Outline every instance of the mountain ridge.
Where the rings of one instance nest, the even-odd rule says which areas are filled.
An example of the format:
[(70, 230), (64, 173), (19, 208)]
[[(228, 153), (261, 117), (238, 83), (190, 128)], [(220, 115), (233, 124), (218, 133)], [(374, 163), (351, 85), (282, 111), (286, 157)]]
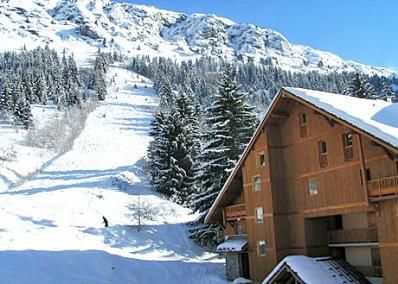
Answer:
[(194, 59), (206, 56), (229, 60), (270, 64), (295, 72), (361, 72), (369, 75), (394, 76), (395, 72), (383, 67), (376, 67), (345, 60), (331, 52), (318, 50), (304, 45), (292, 44), (280, 32), (250, 24), (240, 24), (224, 17), (210, 14), (188, 14), (159, 9), (152, 6), (115, 2), (108, 0), (33, 0), (28, 4), (22, 0), (13, 0), (0, 2), (0, 34), (9, 40), (0, 49), (15, 49), (24, 44), (30, 47), (46, 44), (68, 50), (78, 56), (84, 49), (91, 54), (98, 49), (119, 51), (129, 56), (139, 54), (153, 56), (163, 56), (179, 60)]

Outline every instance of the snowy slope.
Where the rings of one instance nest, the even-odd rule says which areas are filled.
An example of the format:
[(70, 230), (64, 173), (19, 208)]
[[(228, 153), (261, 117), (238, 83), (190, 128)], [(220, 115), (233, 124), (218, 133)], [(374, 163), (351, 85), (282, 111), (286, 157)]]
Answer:
[[(328, 52), (316, 50), (310, 47), (292, 44), (281, 34), (270, 29), (261, 28), (250, 24), (238, 24), (224, 18), (213, 15), (194, 14), (190, 15), (157, 9), (149, 6), (115, 3), (108, 0), (9, 0), (0, 2), (0, 37), (8, 39), (0, 45), (0, 49), (17, 49), (25, 45), (29, 48), (47, 44), (59, 50), (65, 48), (83, 61), (88, 53), (92, 54), (99, 48), (118, 50), (128, 55), (139, 54), (170, 57), (180, 60), (205, 56), (246, 60), (251, 57), (254, 61), (270, 62), (285, 69), (304, 72), (319, 70), (325, 72), (360, 71), (368, 74), (391, 75), (392, 71), (382, 68), (373, 67), (350, 61), (345, 61), (338, 56)], [(102, 45), (106, 39), (105, 47)]]
[[(157, 104), (151, 82), (126, 70), (113, 67), (108, 74), (116, 79), (109, 89), (110, 96), (88, 118), (85, 128), (70, 151), (49, 163), (39, 174), (20, 186), (0, 193), (0, 283), (185, 283), (189, 276), (190, 283), (227, 283), (224, 278), (223, 263), (213, 255), (205, 253), (187, 239), (183, 223), (196, 217), (189, 210), (164, 199), (151, 190), (143, 172), (143, 160), (149, 140), (148, 132), (153, 110)], [(147, 223), (139, 233), (127, 205), (137, 202), (138, 195), (141, 200), (161, 210), (154, 220)], [(116, 176), (129, 176), (130, 186), (118, 187), (112, 182)], [(110, 226), (103, 229), (102, 216), (106, 216)], [(139, 88), (133, 89), (135, 83)]]
[[(16, 126), (8, 119), (0, 119), (0, 192), (4, 191), (8, 188), (14, 186), (41, 168), (45, 162), (56, 156), (56, 153), (47, 149), (27, 146), (26, 139), (27, 131), (22, 127)], [(34, 124), (38, 126), (55, 118), (62, 113), (57, 111), (55, 106), (50, 106), (34, 105), (32, 109), (34, 120)], [(27, 158), (29, 159), (29, 163), (26, 162)]]

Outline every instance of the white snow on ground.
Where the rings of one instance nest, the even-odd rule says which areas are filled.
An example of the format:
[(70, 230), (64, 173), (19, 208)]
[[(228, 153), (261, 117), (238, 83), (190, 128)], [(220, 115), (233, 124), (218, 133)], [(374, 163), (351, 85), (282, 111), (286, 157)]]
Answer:
[[(214, 255), (205, 253), (187, 238), (184, 223), (196, 217), (189, 210), (166, 200), (151, 190), (143, 171), (143, 160), (149, 141), (148, 132), (153, 110), (157, 103), (150, 81), (120, 68), (114, 67), (108, 72), (111, 77), (115, 76), (115, 84), (111, 87), (109, 96), (88, 118), (85, 128), (70, 151), (52, 161), (37, 175), (22, 185), (0, 193), (0, 283), (186, 283), (227, 283), (224, 274), (224, 263)], [(128, 205), (136, 202), (138, 195), (142, 201), (159, 209), (154, 221), (146, 224), (139, 233), (135, 223), (129, 213)], [(118, 188), (111, 182), (115, 176), (126, 176), (134, 184)], [(102, 215), (109, 219), (109, 227), (105, 229), (102, 223)]]
[[(11, 186), (13, 186), (23, 180), (28, 176), (42, 167), (44, 163), (56, 155), (56, 153), (51, 151), (39, 148), (28, 147), (25, 142), (27, 131), (22, 127), (15, 126), (10, 120), (0, 119), (0, 192), (4, 191)], [(56, 117), (58, 113), (54, 106), (45, 106), (35, 105), (32, 109), (34, 120), (34, 124), (38, 126)]]

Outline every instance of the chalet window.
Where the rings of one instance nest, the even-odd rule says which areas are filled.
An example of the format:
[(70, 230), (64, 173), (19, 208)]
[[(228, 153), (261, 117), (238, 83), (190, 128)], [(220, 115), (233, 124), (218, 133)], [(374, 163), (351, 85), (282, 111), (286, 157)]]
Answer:
[(257, 251), (259, 256), (265, 256), (266, 254), (266, 242), (263, 240), (259, 241), (258, 240), (257, 247)]
[(299, 119), (300, 137), (303, 138), (304, 138), (308, 136), (307, 121), (306, 114), (304, 113), (299, 113)]
[(353, 148), (353, 134), (351, 133), (345, 133), (344, 132), (343, 137), (344, 156), (346, 162), (352, 160), (354, 155)]
[(308, 185), (307, 183), (308, 189), (309, 196), (313, 196), (318, 194), (318, 189), (317, 180), (315, 179), (312, 179), (308, 180)]
[(243, 234), (242, 233), (242, 226), (240, 222), (237, 222), (236, 226), (236, 230), (235, 231), (237, 235)]
[(260, 167), (265, 165), (265, 154), (263, 153), (261, 153), (257, 155), (257, 167)]
[(262, 224), (264, 219), (263, 212), (263, 208), (261, 207), (257, 207), (256, 210), (256, 219), (257, 223), (261, 224), (261, 222)]
[(259, 175), (255, 176), (254, 176), (252, 180), (253, 186), (253, 191), (260, 191), (261, 189), (261, 179)]
[(323, 168), (327, 167), (328, 165), (327, 145), (325, 140), (322, 140), (318, 142), (319, 158), (320, 167)]
[(365, 172), (366, 180), (366, 181), (370, 181), (371, 179), (371, 171), (368, 167)]

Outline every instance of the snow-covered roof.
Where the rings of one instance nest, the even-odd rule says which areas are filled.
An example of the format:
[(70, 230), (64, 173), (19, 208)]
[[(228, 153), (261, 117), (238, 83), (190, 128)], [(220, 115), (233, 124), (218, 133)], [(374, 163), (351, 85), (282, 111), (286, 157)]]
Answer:
[(218, 253), (235, 252), (240, 252), (244, 250), (248, 242), (247, 238), (244, 236), (230, 236), (229, 238), (219, 245), (218, 245), (216, 250)]
[(398, 149), (398, 104), (379, 100), (362, 99), (343, 95), (305, 89), (288, 87), (284, 89), (293, 95), (302, 99), (320, 109), (325, 111), (375, 137)]
[(313, 258), (299, 255), (297, 256), (289, 256), (284, 258), (263, 281), (262, 284), (268, 284), (286, 265), (299, 279), (308, 284), (314, 284), (318, 283), (327, 284), (360, 283), (368, 283), (365, 278), (354, 270), (348, 264), (343, 261), (337, 260), (330, 258)]
[(280, 90), (271, 103), (263, 119), (234, 169), (231, 173), (205, 218), (205, 222), (209, 222), (210, 218), (221, 200), (222, 197), (227, 190), (230, 184), (239, 170), (243, 162), (246, 158), (250, 150), (264, 126), (269, 116), (284, 90), (295, 97), (304, 101), (312, 105), (316, 108), (324, 111), (330, 114), (352, 126), (382, 141), (398, 150), (398, 103), (393, 103), (380, 100), (374, 100), (357, 98), (338, 94), (299, 88), (285, 87)]

